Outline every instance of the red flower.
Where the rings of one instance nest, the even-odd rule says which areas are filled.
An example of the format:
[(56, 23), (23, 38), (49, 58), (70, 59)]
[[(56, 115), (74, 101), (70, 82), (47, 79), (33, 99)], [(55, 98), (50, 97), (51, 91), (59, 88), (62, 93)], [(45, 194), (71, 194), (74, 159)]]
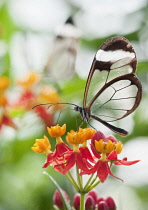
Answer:
[(85, 210), (91, 210), (89, 209), (94, 210), (95, 210), (95, 202), (93, 198), (93, 197), (88, 195), (86, 198), (85, 205)]
[[(64, 174), (66, 173), (76, 164), (79, 169), (84, 170), (87, 168), (93, 167), (92, 166), (88, 161), (88, 160), (91, 162), (95, 162), (89, 150), (86, 145), (86, 141), (92, 137), (95, 131), (94, 130), (89, 128), (90, 129), (79, 129), (79, 131), (78, 132), (72, 131), (68, 133), (67, 137), (67, 141), (68, 143), (73, 145), (73, 150), (69, 151), (69, 153), (65, 155), (65, 160), (67, 161), (62, 164), (62, 169), (65, 168), (63, 169), (65, 170), (60, 172)], [(79, 148), (80, 143), (81, 144), (84, 144), (85, 146)], [(61, 165), (56, 165), (55, 168), (61, 166)]]
[(63, 165), (69, 154), (71, 154), (72, 149), (67, 146), (64, 142), (62, 142), (58, 144), (57, 143), (55, 151), (48, 154), (46, 161), (42, 168), (45, 168), (49, 166), (50, 165), (54, 166), (55, 169), (62, 173), (64, 173), (63, 168), (64, 168)]
[(39, 106), (38, 107), (37, 106), (35, 110), (34, 108), (35, 111), (38, 115), (43, 121), (47, 127), (49, 127), (53, 125), (54, 123), (54, 118), (52, 113), (49, 113), (49, 112), (45, 107)]
[[(54, 193), (53, 198), (54, 203), (58, 208), (59, 209), (64, 209), (64, 206), (63, 201), (60, 194), (58, 190), (57, 189)], [(67, 202), (70, 202), (69, 198), (67, 194), (64, 190), (61, 189), (63, 195)]]
[(100, 152), (99, 154), (95, 147), (95, 141), (99, 141), (103, 139), (103, 141), (107, 143), (108, 141), (109, 140), (116, 143), (117, 141), (115, 137), (111, 135), (110, 135), (106, 137), (102, 132), (99, 131), (95, 133), (91, 141), (91, 149), (93, 153), (95, 156), (95, 157), (100, 158)]
[(59, 157), (55, 156), (55, 152), (50, 152), (52, 153), (48, 154), (45, 164), (41, 167), (44, 168), (45, 168), (49, 166), (49, 165), (53, 166), (55, 170), (63, 174), (64, 174), (64, 167), (63, 162), (64, 164), (64, 158), (63, 157)]
[(126, 159), (121, 160), (117, 159), (117, 153), (116, 151), (112, 151), (107, 157), (108, 160), (105, 161), (100, 159), (98, 161), (91, 169), (85, 169), (81, 174), (81, 175), (84, 174), (92, 174), (96, 172), (97, 172), (97, 175), (101, 181), (102, 182), (103, 182), (107, 179), (108, 175), (110, 175), (122, 181), (123, 181), (123, 180), (113, 175), (111, 171), (108, 163), (113, 161), (114, 164), (119, 165), (128, 165), (126, 166), (132, 165), (138, 162), (139, 162), (139, 160), (131, 161), (126, 161)]
[(7, 114), (3, 114), (3, 115), (0, 122), (0, 131), (2, 129), (3, 125), (5, 125), (16, 129), (17, 127), (13, 121)]
[(55, 125), (57, 126), (52, 126), (49, 128), (47, 128), (48, 132), (49, 133), (51, 137), (56, 137), (56, 144), (54, 152), (50, 152), (47, 156), (47, 158), (45, 164), (44, 163), (43, 168), (45, 168), (49, 165), (52, 165), (55, 169), (56, 170), (62, 173), (64, 173), (64, 164), (71, 153), (72, 151), (72, 149), (65, 144), (61, 138), (61, 137), (66, 131), (66, 125), (64, 124), (63, 126)]
[(64, 163), (64, 170), (63, 174), (67, 173), (75, 164), (77, 165), (79, 169), (86, 170), (84, 169), (92, 167), (88, 161), (81, 156), (83, 155), (79, 152), (72, 152), (71, 155), (70, 154), (67, 161), (65, 165)]
[(82, 158), (86, 159), (93, 163), (95, 163), (95, 162), (94, 158), (93, 158), (91, 153), (88, 148), (89, 147), (80, 147), (79, 149), (82, 156)]
[(107, 200), (105, 200), (109, 208), (109, 210), (116, 210), (116, 205), (114, 199), (110, 196), (105, 199)]
[(23, 93), (22, 94), (19, 99), (17, 103), (16, 104), (17, 106), (21, 106), (28, 110), (30, 110), (34, 105), (35, 100), (36, 102), (36, 95), (32, 90), (28, 90)]
[(139, 162), (139, 160), (131, 161), (127, 161), (127, 158), (122, 159), (124, 160), (119, 160), (117, 156), (122, 150), (122, 146), (123, 146), (120, 141), (119, 143), (113, 136), (104, 137), (106, 136), (101, 132), (99, 131), (94, 134), (94, 135), (91, 142), (91, 147), (94, 155), (99, 159), (95, 165), (89, 168), (88, 167), (83, 170), (83, 172), (81, 172), (81, 175), (86, 174), (92, 174), (97, 173), (97, 175), (99, 178), (101, 182), (103, 182), (107, 179), (108, 175), (114, 176), (113, 177), (121, 180), (122, 181), (121, 179), (113, 175), (110, 169), (110, 168), (113, 162), (116, 165), (128, 165), (126, 166), (132, 165), (138, 162)]
[(78, 193), (76, 193), (73, 199), (73, 205), (75, 209), (76, 210), (80, 210), (80, 194)]

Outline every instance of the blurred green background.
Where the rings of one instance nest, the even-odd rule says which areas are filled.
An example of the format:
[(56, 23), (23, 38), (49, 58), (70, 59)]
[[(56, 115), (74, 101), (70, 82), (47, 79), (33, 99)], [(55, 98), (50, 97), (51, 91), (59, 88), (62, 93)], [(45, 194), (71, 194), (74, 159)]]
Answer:
[[(19, 89), (16, 85), (16, 81), (26, 76), (28, 72), (33, 71), (42, 75), (42, 80), (44, 80), (44, 70), (49, 57), (54, 49), (54, 44), (56, 29), (59, 25), (63, 25), (68, 16), (72, 16), (79, 33), (76, 62), (76, 74), (71, 78), (66, 81), (62, 78), (60, 82), (46, 79), (46, 84), (54, 87), (63, 101), (74, 102), (79, 105), (82, 105), (82, 98), (86, 80), (94, 55), (101, 44), (108, 38), (117, 35), (125, 36), (133, 45), (137, 54), (138, 63), (137, 72), (143, 87), (143, 98), (141, 103), (135, 113), (115, 125), (124, 128), (131, 133), (128, 137), (115, 136), (125, 144), (125, 148), (123, 152), (130, 160), (140, 159), (142, 161), (134, 166), (125, 169), (124, 165), (120, 167), (114, 172), (124, 180), (124, 184), (110, 177), (105, 184), (101, 184), (97, 189), (98, 193), (102, 196), (113, 196), (117, 204), (119, 210), (133, 210), (148, 209), (148, 160), (147, 150), (148, 146), (148, 112), (147, 108), (148, 100), (148, 93), (147, 95), (148, 83), (148, 0), (127, 0), (123, 1), (115, 0), (84, 0), (80, 1), (76, 0), (54, 0), (56, 1), (48, 0), (0, 0), (0, 76), (7, 76), (10, 80), (10, 85), (6, 93), (8, 98), (13, 102), (17, 100)], [(31, 150), (36, 138), (41, 138), (46, 133), (46, 126), (43, 125), (43, 119), (41, 120), (32, 109), (20, 109), (16, 107), (12, 109), (10, 104), (9, 111), (9, 115), (13, 121), (17, 126), (17, 130), (11, 126), (3, 125), (0, 132), (0, 210), (31, 210), (52, 209), (52, 197), (55, 190), (55, 187), (46, 176), (42, 174), (43, 171), (42, 166), (45, 161), (45, 154), (36, 154)], [(75, 193), (64, 177), (49, 167), (45, 170), (52, 175), (57, 180), (60, 185), (72, 198)], [(67, 109), (62, 114), (59, 123), (67, 123), (67, 131), (76, 128), (76, 113)], [(112, 132), (100, 125), (99, 129), (107, 135)], [(54, 116), (56, 122), (58, 114)], [(34, 92), (38, 91), (35, 85)], [(0, 109), (2, 117), (3, 109)], [(34, 105), (38, 102), (34, 101)], [(94, 121), (92, 125), (96, 125)]]

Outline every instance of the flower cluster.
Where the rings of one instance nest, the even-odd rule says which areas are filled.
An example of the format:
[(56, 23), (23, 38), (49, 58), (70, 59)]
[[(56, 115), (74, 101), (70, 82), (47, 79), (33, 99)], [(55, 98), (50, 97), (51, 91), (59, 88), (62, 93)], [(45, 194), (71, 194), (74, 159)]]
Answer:
[[(36, 142), (32, 148), (33, 151), (40, 153), (46, 153), (47, 156), (45, 164), (42, 166), (45, 168), (50, 165), (54, 167), (54, 169), (63, 174), (69, 174), (69, 172), (75, 165), (77, 169), (80, 176), (84, 174), (92, 175), (97, 174), (95, 176), (99, 178), (99, 182), (103, 182), (107, 179), (108, 175), (121, 180), (121, 179), (113, 175), (111, 171), (112, 165), (124, 165), (128, 166), (139, 162), (139, 160), (129, 161), (125, 158), (121, 160), (118, 158), (118, 154), (120, 154), (123, 146), (122, 143), (117, 141), (115, 137), (111, 136), (111, 135), (106, 137), (103, 133), (99, 131), (97, 132), (91, 128), (87, 128), (83, 129), (81, 128), (77, 131), (71, 131), (67, 133), (66, 138), (68, 145), (63, 141), (61, 137), (66, 131), (66, 126), (65, 124), (62, 126), (57, 125), (47, 129), (50, 136), (56, 138), (55, 150), (52, 152), (48, 138), (44, 135), (44, 139), (37, 139)], [(85, 191), (90, 191), (88, 182), (85, 187), (84, 186)], [(98, 183), (93, 180), (93, 185), (91, 185), (91, 188), (95, 187)], [(69, 177), (68, 178), (72, 181), (76, 188), (78, 187), (76, 183)], [(87, 140), (91, 139), (90, 147), (87, 145)]]
[[(18, 80), (16, 83), (21, 89), (21, 93), (19, 98), (15, 105), (15, 107), (20, 107), (25, 110), (28, 111), (32, 109), (36, 104), (42, 104), (47, 102), (48, 101), (50, 103), (58, 102), (62, 102), (62, 101), (57, 92), (56, 89), (51, 86), (43, 84), (41, 81), (41, 79), (42, 79), (40, 74), (34, 72), (30, 72), (27, 77), (22, 80)], [(53, 106), (49, 109), (46, 108), (48, 107), (38, 106), (32, 110), (42, 119), (42, 120), (46, 126), (50, 126), (54, 124), (54, 112), (60, 109), (61, 109), (62, 105), (58, 104)]]
[[(0, 76), (0, 131), (4, 125), (7, 126), (17, 129), (15, 128), (19, 127), (15, 124), (15, 117), (21, 116), (19, 117), (21, 117), (27, 112), (31, 110), (36, 113), (43, 122), (45, 125), (45, 127), (49, 126), (54, 125), (54, 116), (55, 112), (63, 107), (63, 105), (59, 104), (57, 104), (53, 106), (49, 109), (47, 109), (47, 106), (37, 106), (37, 107), (33, 109), (31, 108), (37, 104), (43, 104), (47, 102), (51, 103), (58, 102), (58, 103), (62, 102), (62, 100), (58, 94), (56, 90), (56, 89), (51, 86), (43, 84), (42, 80), (41, 75), (35, 72), (30, 71), (25, 77), (21, 80), (14, 81), (14, 86), (10, 88), (9, 89), (11, 83), (10, 79), (8, 77), (4, 76)], [(10, 95), (11, 97), (8, 96)]]
[[(94, 190), (92, 190), (86, 194), (85, 199), (85, 210), (116, 210), (116, 206), (115, 202), (111, 196), (107, 197), (106, 199), (98, 195), (96, 191)], [(60, 210), (64, 209), (64, 205), (60, 194), (58, 190), (56, 190), (53, 197), (54, 206), (58, 207), (59, 210)], [(80, 194), (78, 193), (77, 192), (73, 198), (73, 203), (72, 205), (75, 210), (80, 210)], [(63, 195), (67, 201), (68, 202), (70, 202), (69, 196), (67, 194), (63, 189), (62, 191)]]

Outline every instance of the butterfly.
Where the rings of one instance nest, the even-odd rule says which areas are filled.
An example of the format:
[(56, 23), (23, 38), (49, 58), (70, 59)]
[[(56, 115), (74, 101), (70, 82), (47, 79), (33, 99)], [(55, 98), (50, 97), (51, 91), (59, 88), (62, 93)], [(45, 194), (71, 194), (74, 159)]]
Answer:
[[(121, 128), (116, 127), (110, 123), (121, 119), (127, 116), (133, 112), (138, 106), (141, 100), (142, 96), (142, 86), (138, 78), (135, 74), (137, 61), (136, 54), (130, 42), (125, 38), (120, 36), (116, 36), (109, 39), (101, 45), (94, 58), (90, 69), (85, 88), (83, 102), (83, 107), (78, 106), (72, 103), (62, 103), (65, 104), (74, 105), (74, 110), (80, 113), (82, 120), (89, 124), (89, 120), (92, 119), (96, 120), (104, 125), (114, 132), (120, 135), (124, 136), (129, 135), (127, 131)], [(53, 105), (58, 103), (47, 103)], [(45, 105), (44, 103), (39, 105)]]
[[(57, 27), (55, 39), (53, 44), (53, 48), (49, 57), (46, 64), (44, 73), (49, 79), (50, 77), (52, 81), (54, 80), (59, 82), (57, 83), (59, 83), (64, 80), (72, 78), (75, 73), (75, 59), (76, 61), (78, 43), (79, 43), (80, 32), (74, 23), (72, 17), (69, 17), (64, 24)], [(65, 76), (66, 73), (66, 78)]]

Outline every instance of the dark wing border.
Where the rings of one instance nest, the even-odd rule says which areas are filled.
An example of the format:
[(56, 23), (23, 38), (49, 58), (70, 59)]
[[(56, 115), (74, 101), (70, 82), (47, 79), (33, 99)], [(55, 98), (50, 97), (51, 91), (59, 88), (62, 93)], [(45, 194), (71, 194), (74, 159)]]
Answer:
[(122, 75), (124, 76), (117, 77), (104, 85), (100, 90), (94, 97), (91, 101), (86, 108), (87, 110), (91, 110), (91, 107), (92, 105), (99, 96), (103, 91), (114, 83), (119, 81), (120, 80), (127, 80), (131, 81), (131, 85), (133, 84), (137, 86), (138, 90), (135, 103), (131, 110), (127, 110), (127, 113), (120, 118), (116, 119), (118, 120), (123, 118), (127, 116), (135, 110), (138, 106), (141, 100), (142, 96), (142, 87), (141, 83), (138, 78), (135, 74), (128, 74), (126, 75)]

